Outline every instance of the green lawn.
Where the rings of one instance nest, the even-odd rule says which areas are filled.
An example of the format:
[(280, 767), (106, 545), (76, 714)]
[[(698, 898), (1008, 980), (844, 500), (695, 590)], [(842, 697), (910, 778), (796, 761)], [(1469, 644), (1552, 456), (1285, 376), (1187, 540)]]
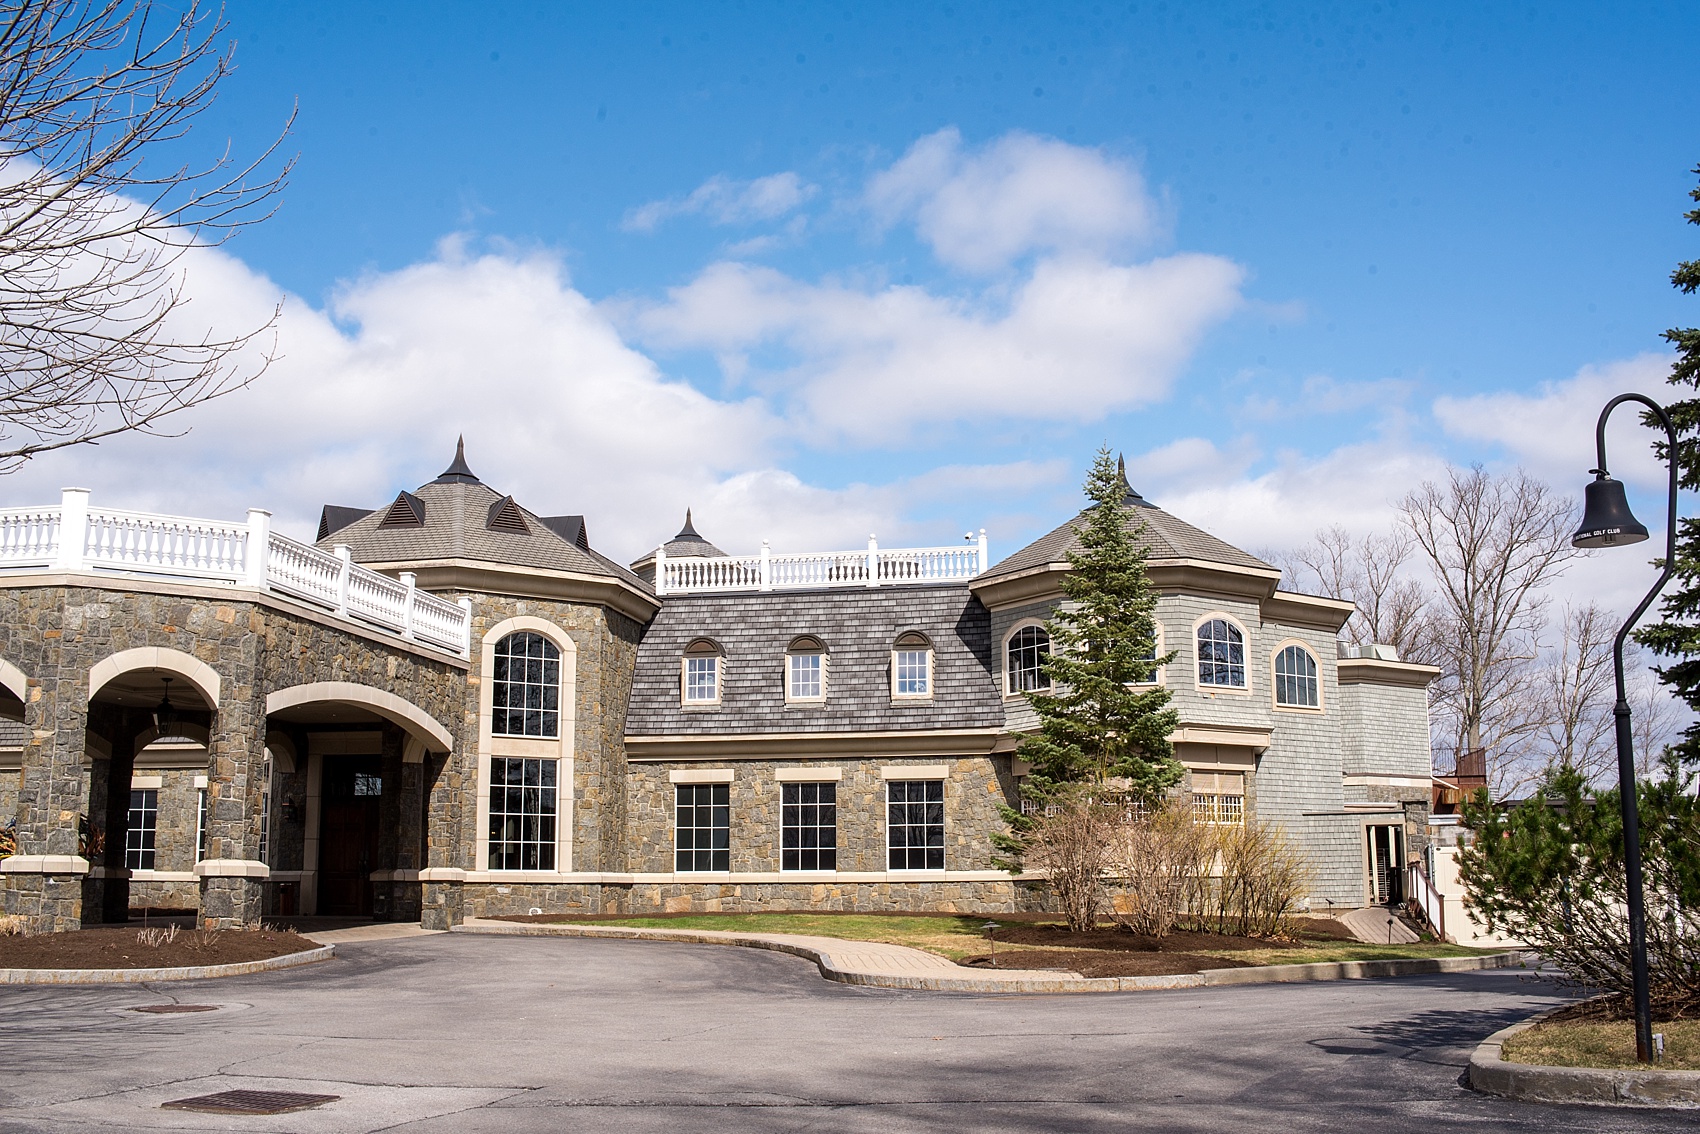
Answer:
[[(758, 913), (750, 914), (714, 914), (671, 917), (594, 918), (562, 917), (565, 922), (667, 929), (691, 929), (811, 935), (892, 943), (930, 951), (956, 961), (986, 952), (985, 915), (960, 917), (789, 913)], [(1338, 941), (1307, 941), (1297, 947), (1244, 950), (1194, 949), (1195, 954), (1224, 957), (1224, 967), (1275, 964), (1465, 956), (1496, 952), (1447, 944), (1385, 945)], [(1028, 949), (1048, 947), (1029, 945), (1003, 945), (999, 947)]]
[[(1509, 1061), (1536, 1065), (1605, 1068), (1633, 1068), (1637, 1066), (1632, 1022), (1559, 1021), (1541, 1024), (1512, 1038), (1503, 1048), (1503, 1058)], [(1654, 1024), (1653, 1031), (1666, 1036), (1666, 1058), (1655, 1067), (1666, 1070), (1700, 1070), (1700, 1020)]]

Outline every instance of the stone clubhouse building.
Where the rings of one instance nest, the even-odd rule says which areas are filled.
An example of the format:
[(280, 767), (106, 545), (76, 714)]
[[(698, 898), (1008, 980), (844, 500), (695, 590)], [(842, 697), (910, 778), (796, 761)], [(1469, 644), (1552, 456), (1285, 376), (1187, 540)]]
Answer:
[[(1038, 883), (993, 869), (991, 840), (1027, 769), (1014, 750), (1035, 721), (1026, 696), (1044, 687), (1045, 619), (1061, 600), (1074, 520), (992, 566), (984, 535), (950, 547), (724, 555), (691, 524), (629, 568), (594, 551), (582, 516), (543, 516), (476, 478), (460, 450), (442, 476), (375, 509), (326, 506), (313, 546), (274, 533), (263, 510), (236, 524), (99, 508), (73, 488), (54, 506), (0, 510), (0, 867), (4, 911), (41, 930), (123, 920), (131, 908), (196, 909), (205, 924), (232, 925), (289, 913), (419, 920), (438, 929), (479, 914), (773, 909), (1010, 911), (1042, 901)], [(1387, 648), (1338, 645), (1349, 603), (1280, 590), (1280, 571), (1154, 506), (1129, 489), (1128, 504), (1150, 556), (1167, 686), (1182, 720), (1174, 738), (1196, 817), (1214, 823), (1276, 822), (1303, 847), (1314, 869), (1313, 908), (1354, 908), (1399, 898), (1407, 863), (1423, 849), (1430, 794), (1427, 688), (1435, 669), (1400, 662)]]

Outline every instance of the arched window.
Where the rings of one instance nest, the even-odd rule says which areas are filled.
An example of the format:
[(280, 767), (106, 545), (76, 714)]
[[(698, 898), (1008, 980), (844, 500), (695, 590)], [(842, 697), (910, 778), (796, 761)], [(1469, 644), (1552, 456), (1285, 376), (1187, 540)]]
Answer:
[(1013, 694), (1050, 690), (1052, 682), (1042, 669), (1050, 651), (1050, 640), (1045, 630), (1039, 626), (1021, 627), (1009, 640), (1006, 652), (1007, 692)]
[(560, 734), (560, 650), (539, 632), (522, 631), (505, 636), (495, 646), (492, 680), (492, 735), (557, 738)]
[(795, 639), (788, 647), (786, 665), (786, 700), (793, 702), (824, 701), (826, 694), (826, 654), (824, 646), (818, 639), (806, 636)]
[(1200, 685), (1239, 688), (1246, 688), (1246, 677), (1243, 633), (1226, 619), (1216, 618), (1205, 622), (1197, 628), (1198, 680)]
[(706, 639), (698, 639), (688, 646), (682, 660), (682, 683), (683, 703), (687, 705), (715, 705), (721, 701), (722, 658), (720, 649), (715, 643)]
[(1276, 657), (1274, 669), (1275, 703), (1287, 707), (1319, 708), (1319, 686), (1316, 662), (1313, 656), (1301, 646), (1291, 645), (1282, 649)]
[(894, 645), (892, 662), (893, 696), (897, 698), (926, 698), (932, 696), (932, 663), (933, 653), (930, 641), (922, 634), (912, 632), (901, 635)]

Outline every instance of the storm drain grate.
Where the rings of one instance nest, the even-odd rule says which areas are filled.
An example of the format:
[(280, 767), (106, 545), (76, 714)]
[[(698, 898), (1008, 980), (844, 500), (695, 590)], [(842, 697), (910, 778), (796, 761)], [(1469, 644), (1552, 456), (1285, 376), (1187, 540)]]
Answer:
[(165, 1102), (160, 1108), (231, 1115), (274, 1115), (309, 1109), (337, 1100), (341, 1096), (282, 1091), (252, 1090), (233, 1090)]
[(171, 1014), (204, 1012), (218, 1010), (216, 1005), (164, 1004), (155, 1004), (133, 1007), (129, 1010), (134, 1012), (152, 1014)]

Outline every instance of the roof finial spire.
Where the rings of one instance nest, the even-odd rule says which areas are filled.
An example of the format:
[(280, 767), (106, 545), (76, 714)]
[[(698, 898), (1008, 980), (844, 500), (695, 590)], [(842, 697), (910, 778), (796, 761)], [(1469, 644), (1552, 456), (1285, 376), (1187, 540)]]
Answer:
[(453, 462), (444, 472), (437, 477), (435, 483), (481, 483), (467, 465), (464, 453), (464, 434), (457, 438), (456, 452)]
[(1125, 467), (1125, 458), (1123, 454), (1118, 453), (1117, 467), (1119, 480), (1124, 491), (1124, 504), (1143, 503), (1143, 497), (1132, 488), (1128, 480)]
[(691, 509), (687, 508), (684, 526), (674, 538), (701, 538), (699, 534), (694, 528)]

